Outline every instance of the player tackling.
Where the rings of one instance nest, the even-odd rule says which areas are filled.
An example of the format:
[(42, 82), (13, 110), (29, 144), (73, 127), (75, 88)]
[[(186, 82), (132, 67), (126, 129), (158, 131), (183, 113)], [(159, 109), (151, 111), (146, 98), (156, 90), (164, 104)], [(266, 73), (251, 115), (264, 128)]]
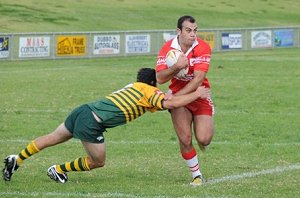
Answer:
[(31, 142), (17, 155), (9, 155), (4, 159), (3, 178), (6, 181), (10, 181), (14, 172), (20, 168), (24, 160), (44, 149), (64, 142), (74, 137), (81, 140), (81, 142), (86, 151), (87, 155), (59, 165), (53, 165), (49, 167), (47, 174), (50, 178), (60, 183), (64, 183), (68, 181), (67, 172), (76, 171), (87, 171), (104, 166), (106, 157), (106, 152), (103, 133), (109, 128), (115, 127), (129, 122), (141, 116), (148, 111), (153, 112), (161, 110), (177, 108), (187, 104), (199, 98), (206, 98), (209, 94), (209, 89), (203, 87), (199, 87), (194, 91), (184, 95), (178, 96), (174, 96), (171, 94), (165, 94), (156, 87), (156, 77), (155, 70), (150, 68), (141, 68), (137, 74), (137, 81), (99, 100), (79, 106), (72, 111), (63, 123), (58, 126), (53, 132), (37, 138)]

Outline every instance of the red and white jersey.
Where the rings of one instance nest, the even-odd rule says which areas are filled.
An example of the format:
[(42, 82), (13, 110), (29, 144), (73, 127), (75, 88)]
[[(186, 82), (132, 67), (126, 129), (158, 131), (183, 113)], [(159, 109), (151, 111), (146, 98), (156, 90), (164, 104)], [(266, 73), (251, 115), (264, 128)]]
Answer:
[[(199, 38), (197, 38), (190, 49), (185, 53), (188, 59), (189, 66), (189, 70), (185, 77), (181, 78), (174, 76), (171, 81), (171, 83), (169, 87), (173, 94), (174, 93), (175, 93), (181, 89), (194, 78), (194, 71), (201, 71), (208, 72), (210, 64), (211, 54), (211, 50), (209, 45), (205, 42)], [(156, 67), (156, 72), (158, 72), (167, 69), (168, 67), (165, 60), (166, 59), (166, 55), (170, 49), (176, 49), (182, 51), (180, 45), (179, 45), (177, 37), (174, 37), (176, 38), (170, 40), (164, 44), (160, 51), (158, 55)], [(210, 86), (207, 78), (205, 78), (202, 84), (204, 86), (209, 88)]]

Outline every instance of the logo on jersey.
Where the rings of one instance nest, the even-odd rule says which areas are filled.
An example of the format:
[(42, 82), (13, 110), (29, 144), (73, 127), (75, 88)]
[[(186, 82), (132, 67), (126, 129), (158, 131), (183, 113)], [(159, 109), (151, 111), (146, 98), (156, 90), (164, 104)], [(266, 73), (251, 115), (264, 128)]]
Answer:
[(166, 62), (165, 57), (163, 56), (158, 56), (157, 65), (163, 65), (164, 64), (165, 66)]
[(190, 66), (194, 66), (196, 64), (210, 64), (211, 56), (208, 54), (198, 57), (192, 58), (190, 58)]

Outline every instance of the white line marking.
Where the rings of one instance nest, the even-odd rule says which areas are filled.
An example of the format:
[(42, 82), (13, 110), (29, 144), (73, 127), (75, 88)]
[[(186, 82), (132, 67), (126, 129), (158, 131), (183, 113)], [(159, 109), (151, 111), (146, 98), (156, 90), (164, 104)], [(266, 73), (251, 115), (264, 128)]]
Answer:
[(267, 62), (287, 62), (285, 61), (294, 62), (299, 62), (300, 58), (298, 56), (296, 57), (273, 57), (267, 55), (265, 56), (260, 56), (262, 57), (257, 56), (247, 57), (243, 56), (235, 57), (216, 57), (215, 60), (222, 61), (220, 60), (231, 61), (236, 61), (243, 60), (241, 61), (250, 60), (255, 60), (255, 61), (259, 60)]
[(225, 177), (220, 178), (212, 179), (206, 182), (205, 185), (210, 184), (214, 184), (226, 182), (231, 181), (241, 180), (242, 179), (255, 177), (264, 175), (281, 173), (283, 172), (295, 170), (300, 170), (300, 164), (292, 164), (288, 166), (276, 167), (272, 169), (266, 169), (261, 171), (255, 172), (249, 172), (236, 175), (225, 176)]
[[(49, 197), (53, 196), (58, 197), (56, 196), (63, 197), (121, 197), (136, 198), (140, 197), (147, 198), (151, 196), (141, 196), (135, 195), (116, 192), (106, 193), (83, 193), (77, 192), (79, 193), (65, 192), (66, 193), (60, 192), (25, 192), (27, 193), (16, 191), (12, 191), (10, 192), (0, 192), (1, 197), (2, 196), (28, 196), (28, 195), (32, 197), (42, 197), (46, 196)], [(236, 181), (238, 180), (256, 177), (260, 176), (267, 175), (279, 174), (284, 172), (296, 170), (300, 170), (300, 164), (296, 163), (298, 164), (293, 164), (286, 166), (277, 167), (270, 169), (266, 169), (261, 171), (255, 172), (248, 172), (236, 175), (225, 176), (225, 177), (208, 180), (203, 186), (204, 187), (207, 185), (211, 185), (226, 182)], [(171, 196), (163, 196), (159, 195), (155, 197), (166, 198), (173, 197)]]

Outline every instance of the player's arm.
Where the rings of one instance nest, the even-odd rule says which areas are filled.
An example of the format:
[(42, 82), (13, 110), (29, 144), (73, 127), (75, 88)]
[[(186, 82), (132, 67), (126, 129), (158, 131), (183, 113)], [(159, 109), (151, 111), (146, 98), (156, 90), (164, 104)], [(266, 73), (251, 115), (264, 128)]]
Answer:
[(167, 82), (172, 79), (174, 75), (175, 75), (182, 69), (188, 66), (188, 61), (187, 57), (183, 54), (181, 54), (178, 59), (176, 64), (173, 65), (173, 66), (166, 69), (160, 71), (156, 73), (156, 77), (157, 81), (159, 84), (163, 84)]
[(184, 106), (192, 102), (198, 98), (202, 98), (203, 99), (208, 97), (210, 93), (210, 91), (209, 89), (204, 87), (205, 86), (200, 86), (202, 87), (199, 87), (194, 91), (190, 93), (183, 95), (166, 95), (162, 103), (163, 108), (168, 109), (178, 108), (179, 107)]
[(183, 88), (176, 93), (176, 95), (182, 95), (195, 91), (199, 86), (200, 85), (201, 85), (204, 80), (206, 76), (206, 72), (202, 71), (194, 71), (194, 78)]

